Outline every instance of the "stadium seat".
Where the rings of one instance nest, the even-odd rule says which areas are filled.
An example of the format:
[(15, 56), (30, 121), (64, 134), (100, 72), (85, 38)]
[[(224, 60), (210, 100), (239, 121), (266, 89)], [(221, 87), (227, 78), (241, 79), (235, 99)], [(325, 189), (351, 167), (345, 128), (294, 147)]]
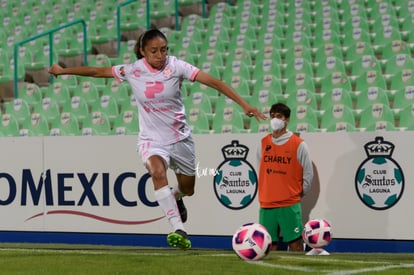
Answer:
[(405, 108), (405, 107), (414, 103), (414, 85), (409, 85), (411, 86), (406, 86), (406, 87), (396, 91), (396, 92), (393, 96), (393, 101), (392, 108), (394, 111), (398, 111)]
[(360, 75), (355, 81), (355, 87), (354, 91), (356, 92), (367, 91), (369, 86), (370, 87), (374, 86), (385, 90), (387, 89), (387, 85), (385, 77), (384, 77), (380, 71), (374, 70), (369, 70)]
[(251, 96), (250, 93), (250, 89), (248, 80), (242, 75), (233, 74), (230, 80), (224, 79), (226, 83), (230, 85), (233, 89), (237, 91), (241, 97), (248, 101), (249, 100)]
[(258, 61), (256, 58), (256, 62), (252, 75), (252, 79), (257, 81), (259, 79), (264, 75), (271, 74), (277, 78), (280, 79), (282, 78), (280, 64), (281, 63), (274, 60), (271, 58), (260, 58)]
[(78, 96), (83, 98), (87, 102), (88, 106), (92, 106), (94, 104), (99, 101), (99, 93), (97, 88), (94, 83), (86, 80), (81, 82), (78, 86), (78, 87), (73, 90), (73, 96)]
[(391, 76), (388, 80), (390, 87), (390, 91), (393, 93), (405, 88), (405, 87), (410, 86), (414, 86), (414, 81), (413, 68), (409, 68), (411, 69), (404, 69)]
[(312, 41), (312, 46), (315, 50), (322, 47), (327, 43), (340, 46), (341, 42), (340, 35), (336, 32), (330, 29), (316, 29), (313, 40)]
[(333, 124), (324, 130), (327, 132), (353, 132), (358, 131), (360, 130), (353, 125), (345, 122), (338, 122), (334, 124)]
[[(347, 105), (339, 103), (336, 103), (327, 108), (326, 108), (324, 112), (321, 117), (321, 121), (320, 128), (329, 131), (334, 131), (332, 130), (338, 131), (338, 128), (343, 128), (345, 125), (345, 129), (348, 129), (348, 127), (355, 128), (355, 118), (353, 110)], [(332, 126), (335, 125), (335, 127)]]
[(126, 110), (121, 113), (114, 121), (113, 128), (113, 134), (116, 135), (137, 135), (139, 131), (139, 126), (138, 115), (136, 111), (128, 110)]
[(198, 134), (205, 134), (210, 133), (210, 124), (209, 119), (207, 116), (201, 109), (197, 108), (191, 108), (187, 110), (186, 109), (187, 117), (187, 121), (193, 132), (193, 133)]
[(414, 61), (411, 56), (411, 54), (401, 53), (403, 54), (398, 54), (394, 56), (387, 60), (385, 64), (385, 68), (384, 73), (387, 75), (392, 75), (404, 69), (413, 69), (414, 67)]
[(383, 29), (376, 30), (376, 35), (373, 37), (372, 42), (376, 54), (382, 54), (385, 46), (393, 41), (398, 40), (402, 40), (399, 30), (398, 26), (384, 26)]
[(342, 46), (345, 47), (345, 50), (351, 47), (358, 42), (371, 43), (371, 37), (369, 32), (358, 27), (356, 27), (345, 31), (344, 35), (342, 39)]
[(108, 82), (106, 86), (102, 91), (102, 95), (108, 95), (116, 99), (117, 102), (120, 108), (121, 105), (129, 103), (130, 99), (130, 97), (127, 85), (129, 85), (130, 84), (118, 83), (115, 79), (113, 80)]
[(55, 82), (44, 90), (44, 92), (43, 97), (47, 97), (52, 99), (57, 102), (61, 109), (65, 104), (69, 104), (71, 100), (71, 96), (68, 87), (62, 82)]
[(414, 104), (412, 104), (405, 106), (399, 113), (399, 128), (403, 128), (407, 130), (414, 130)]
[(376, 103), (381, 103), (385, 105), (389, 105), (388, 92), (385, 90), (379, 87), (373, 86), (368, 86), (366, 90), (365, 89), (358, 94), (357, 95), (355, 99), (356, 101), (355, 109), (361, 111), (366, 109)]
[(337, 72), (346, 73), (346, 69), (345, 65), (342, 60), (342, 58), (334, 56), (328, 56), (325, 58), (318, 61), (320, 61), (318, 65), (315, 70), (315, 82), (318, 83), (322, 81), (325, 77), (335, 72)]
[(59, 106), (56, 101), (52, 100), (54, 99), (48, 98), (47, 97), (42, 99), (42, 103), (38, 105), (34, 108), (33, 112), (37, 113), (46, 118), (50, 126), (60, 120), (60, 111)]
[(300, 88), (295, 91), (292, 91), (288, 96), (286, 100), (286, 104), (292, 109), (299, 105), (306, 105), (313, 109), (317, 110), (317, 102), (316, 97), (314, 92), (303, 88)]
[(350, 78), (348, 77), (346, 73), (342, 72), (333, 72), (333, 73), (327, 76), (325, 76), (325, 78), (321, 80), (320, 85), (320, 92), (323, 94), (328, 93), (328, 94), (335, 88), (341, 88), (346, 91), (352, 91), (352, 87)]
[(316, 62), (319, 66), (327, 57), (335, 57), (338, 59), (343, 60), (343, 52), (341, 46), (342, 45), (338, 45), (331, 43), (325, 43), (320, 46), (313, 51), (314, 61), (315, 64)]
[(375, 54), (374, 49), (371, 44), (370, 42), (363, 41), (359, 41), (351, 46), (345, 51), (344, 52), (344, 61), (347, 66), (347, 68), (351, 68), (351, 65), (356, 61), (360, 59), (364, 56), (366, 55), (370, 56), (374, 56)]
[(79, 123), (81, 127), (86, 119), (87, 118), (89, 117), (89, 108), (87, 103), (86, 100), (81, 97), (77, 96), (73, 96), (71, 99), (71, 102), (63, 106), (62, 111), (63, 112), (68, 112), (75, 116)]
[(388, 105), (381, 103), (374, 103), (369, 107), (363, 110), (361, 114), (360, 115), (359, 124), (358, 128), (366, 128), (370, 126), (372, 124), (378, 122), (386, 122), (391, 124), (391, 125), (395, 123), (394, 118), (394, 114), (390, 107)]
[(386, 64), (389, 60), (394, 58), (396, 55), (401, 54), (405, 54), (409, 56), (411, 56), (409, 45), (404, 41), (402, 40), (394, 40), (384, 46), (383, 51), (381, 57), (381, 63)]
[(22, 125), (25, 121), (30, 120), (30, 116), (31, 112), (29, 104), (23, 99), (19, 98), (14, 99), (14, 100), (3, 103), (4, 113), (5, 114), (9, 114), (12, 116), (18, 121), (19, 125)]
[(40, 105), (41, 103), (42, 97), (42, 93), (39, 86), (36, 84), (32, 83), (28, 83), (28, 84), (20, 88), (18, 97), (25, 100), (29, 105), (29, 106), (32, 110), (36, 105)]
[(2, 136), (9, 137), (15, 137), (19, 136), (19, 123), (17, 119), (14, 115), (9, 113), (4, 113), (6, 114), (1, 115), (1, 125), (0, 130), (2, 134)]
[(198, 82), (194, 82), (189, 86), (190, 94), (187, 96), (189, 96), (193, 93), (201, 92), (202, 93), (208, 96), (212, 106), (216, 106), (215, 105), (220, 96), (219, 92), (216, 90)]
[(392, 123), (388, 121), (376, 121), (368, 125), (363, 129), (366, 131), (376, 131), (374, 132), (383, 131), (398, 131), (399, 129), (395, 127), (394, 123)]
[(240, 113), (240, 109), (233, 107), (227, 107), (216, 109), (215, 115), (212, 122), (212, 129), (214, 133), (233, 133), (248, 132), (244, 128), (244, 122), (242, 114)]
[(312, 75), (301, 73), (297, 73), (299, 74), (293, 75), (287, 80), (285, 87), (285, 94), (289, 95), (289, 94), (293, 93), (299, 89), (305, 89), (311, 92), (315, 92), (315, 84)]
[(91, 111), (94, 112), (99, 112), (104, 113), (107, 117), (111, 124), (113, 124), (115, 119), (119, 116), (119, 111), (118, 104), (115, 98), (111, 96), (107, 95), (101, 95), (100, 100), (91, 105)]
[(95, 112), (91, 112), (85, 120), (82, 126), (81, 135), (84, 136), (106, 135), (112, 135), (113, 133), (111, 129), (110, 122), (110, 121), (106, 114), (102, 112), (98, 111), (93, 111)]
[(81, 134), (80, 126), (78, 121), (75, 115), (69, 112), (61, 112), (59, 121), (52, 123), (51, 128), (51, 136), (54, 132), (54, 135), (67, 136), (77, 136)]
[(337, 104), (342, 104), (352, 109), (353, 109), (353, 103), (352, 94), (351, 90), (344, 89), (343, 87), (335, 87), (329, 90), (324, 90), (320, 103), (320, 109), (323, 110), (328, 110), (332, 105)]
[(284, 72), (283, 78), (287, 79), (298, 74), (304, 74), (308, 76), (313, 77), (313, 70), (312, 63), (303, 58), (299, 57), (288, 61), (286, 64), (286, 68)]
[(192, 108), (197, 108), (199, 109), (207, 115), (210, 119), (211, 120), (213, 116), (213, 106), (208, 95), (200, 91), (196, 92), (197, 91), (193, 92), (185, 99), (183, 101), (186, 110), (190, 110)]
[(50, 133), (48, 119), (41, 114), (37, 113), (32, 113), (30, 119), (31, 120), (26, 120), (22, 125), (19, 131), (19, 135), (22, 136), (48, 136)]
[(308, 132), (317, 131), (318, 127), (318, 115), (316, 110), (311, 107), (307, 105), (297, 105), (291, 109), (290, 121), (288, 127), (291, 131), (298, 132)]
[(253, 117), (250, 121), (249, 133), (255, 133), (266, 134), (271, 132), (272, 131), (271, 128), (269, 121), (258, 121), (254, 118)]
[(353, 61), (351, 66), (350, 69), (350, 74), (352, 78), (352, 79), (356, 79), (358, 77), (362, 74), (368, 71), (374, 70), (378, 72), (381, 72), (381, 66), (380, 62), (376, 57), (375, 55), (363, 55), (358, 59)]

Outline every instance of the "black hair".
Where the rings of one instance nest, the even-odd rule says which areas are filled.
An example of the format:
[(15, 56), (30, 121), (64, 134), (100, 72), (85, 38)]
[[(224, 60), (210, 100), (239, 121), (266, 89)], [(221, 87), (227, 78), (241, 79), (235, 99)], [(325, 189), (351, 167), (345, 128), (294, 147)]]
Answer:
[(290, 115), (291, 111), (289, 107), (283, 103), (276, 103), (272, 105), (269, 113), (271, 114), (274, 113), (278, 113), (282, 114), (285, 118), (290, 118)]
[(143, 49), (149, 41), (157, 37), (159, 37), (163, 39), (167, 42), (168, 41), (167, 38), (164, 33), (157, 29), (151, 29), (142, 33), (139, 37), (135, 45), (134, 50), (137, 59), (142, 59), (144, 56), (141, 54), (140, 49)]

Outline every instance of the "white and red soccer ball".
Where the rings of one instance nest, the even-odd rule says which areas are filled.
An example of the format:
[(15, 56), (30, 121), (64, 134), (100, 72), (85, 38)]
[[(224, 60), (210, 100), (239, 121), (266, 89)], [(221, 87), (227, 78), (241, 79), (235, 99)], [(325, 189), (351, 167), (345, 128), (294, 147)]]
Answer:
[(306, 223), (302, 232), (302, 236), (304, 241), (309, 247), (317, 249), (328, 245), (332, 238), (332, 230), (331, 226), (329, 222), (323, 219), (312, 219)]
[(272, 244), (272, 240), (270, 235), (265, 227), (260, 224), (256, 223), (248, 223), (243, 225), (237, 230), (233, 236), (232, 241), (232, 246), (234, 251), (240, 258), (248, 261), (252, 261), (259, 260), (263, 258), (268, 254)]

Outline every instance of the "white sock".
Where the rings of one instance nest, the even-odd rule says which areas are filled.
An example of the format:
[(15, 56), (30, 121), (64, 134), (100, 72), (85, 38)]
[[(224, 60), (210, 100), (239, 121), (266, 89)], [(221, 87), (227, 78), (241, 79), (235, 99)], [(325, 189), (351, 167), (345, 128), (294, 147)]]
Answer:
[(175, 231), (178, 229), (185, 231), (184, 228), (174, 196), (169, 186), (165, 186), (160, 189), (156, 190), (155, 189), (154, 195), (159, 205), (162, 209), (173, 229)]

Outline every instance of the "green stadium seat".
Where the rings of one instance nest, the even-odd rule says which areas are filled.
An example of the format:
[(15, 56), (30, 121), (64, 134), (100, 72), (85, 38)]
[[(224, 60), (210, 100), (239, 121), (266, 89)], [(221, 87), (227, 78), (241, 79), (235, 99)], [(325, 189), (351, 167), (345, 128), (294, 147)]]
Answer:
[(113, 134), (111, 127), (110, 121), (106, 114), (102, 112), (96, 111), (95, 111), (90, 113), (90, 114), (85, 120), (82, 127), (81, 134), (83, 136), (109, 135)]
[(193, 133), (198, 134), (206, 134), (211, 132), (210, 127), (210, 123), (209, 118), (200, 108), (196, 108), (192, 107), (191, 108), (186, 110), (187, 116), (187, 121), (193, 132)]
[(128, 110), (124, 110), (114, 121), (113, 128), (113, 134), (116, 135), (137, 135), (139, 131), (139, 123), (137, 111)]
[(52, 122), (51, 129), (51, 136), (53, 132), (55, 134), (53, 135), (70, 136), (77, 136), (81, 135), (81, 132), (79, 123), (75, 115), (69, 112), (62, 112), (60, 115), (60, 120), (53, 123)]
[(49, 123), (46, 117), (39, 113), (32, 113), (30, 119), (31, 120), (26, 120), (22, 125), (19, 131), (19, 135), (22, 136), (46, 136), (50, 135)]
[(413, 85), (410, 85), (396, 91), (396, 92), (393, 96), (393, 102), (392, 107), (394, 111), (400, 110), (414, 103), (414, 82)]
[(310, 106), (306, 105), (298, 105), (291, 108), (291, 112), (290, 121), (287, 128), (294, 132), (310, 132), (317, 131), (318, 127), (318, 115), (317, 111)]
[(83, 98), (87, 102), (88, 106), (91, 106), (100, 100), (98, 90), (94, 83), (95, 82), (86, 81), (90, 79), (88, 79), (83, 81), (78, 85), (78, 87), (73, 90), (73, 96), (78, 96)]
[(31, 112), (29, 104), (24, 100), (25, 99), (19, 98), (14, 99), (14, 100), (3, 103), (4, 112), (5, 114), (9, 114), (15, 118), (18, 122), (20, 126), (21, 125), (26, 121), (31, 119), (30, 118)]
[(385, 105), (389, 105), (388, 92), (385, 90), (379, 87), (374, 86), (370, 86), (365, 90), (361, 91), (355, 98), (356, 102), (355, 109), (359, 111), (363, 111), (371, 106), (376, 103), (381, 103)]
[(385, 121), (386, 122), (392, 125), (395, 123), (394, 118), (394, 114), (392, 110), (388, 105), (381, 103), (374, 103), (369, 107), (363, 110), (361, 114), (360, 115), (359, 124), (358, 128), (367, 128), (374, 123), (378, 122), (378, 126), (383, 125)]
[(94, 112), (99, 112), (104, 113), (107, 117), (111, 124), (113, 124), (115, 119), (119, 116), (119, 109), (118, 104), (115, 98), (111, 96), (107, 95), (101, 95), (100, 100), (91, 105), (91, 111)]
[(38, 105), (34, 108), (33, 112), (37, 113), (46, 118), (50, 126), (55, 123), (59, 121), (60, 117), (60, 109), (58, 103), (52, 99), (47, 97), (42, 99), (42, 103)]
[(66, 112), (70, 113), (75, 116), (82, 128), (83, 122), (90, 116), (88, 104), (84, 98), (78, 96), (74, 96), (71, 98), (71, 102), (70, 102), (65, 105), (63, 105), (62, 112)]
[(412, 104), (405, 106), (399, 113), (399, 128), (404, 128), (407, 130), (414, 130), (414, 104)]
[(19, 136), (19, 124), (18, 120), (14, 115), (9, 113), (6, 113), (1, 115), (1, 122), (0, 131), (2, 134), (2, 136), (9, 137), (15, 137)]
[(288, 96), (286, 100), (286, 104), (291, 108), (296, 108), (296, 106), (302, 105), (306, 105), (310, 108), (314, 109), (315, 111), (317, 108), (317, 102), (316, 97), (314, 92), (312, 91), (307, 90), (307, 89), (300, 88), (295, 91), (292, 91)]
[(347, 105), (339, 103), (336, 103), (327, 108), (326, 108), (324, 112), (321, 117), (321, 121), (320, 128), (329, 131), (338, 131), (338, 128), (342, 128), (345, 126), (346, 131), (350, 125), (355, 129), (355, 118), (353, 110)]
[(241, 108), (236, 107), (232, 106), (227, 106), (219, 107), (219, 104), (215, 111), (215, 115), (212, 122), (212, 129), (214, 133), (230, 133), (247, 132), (244, 127), (244, 119), (241, 113)]

